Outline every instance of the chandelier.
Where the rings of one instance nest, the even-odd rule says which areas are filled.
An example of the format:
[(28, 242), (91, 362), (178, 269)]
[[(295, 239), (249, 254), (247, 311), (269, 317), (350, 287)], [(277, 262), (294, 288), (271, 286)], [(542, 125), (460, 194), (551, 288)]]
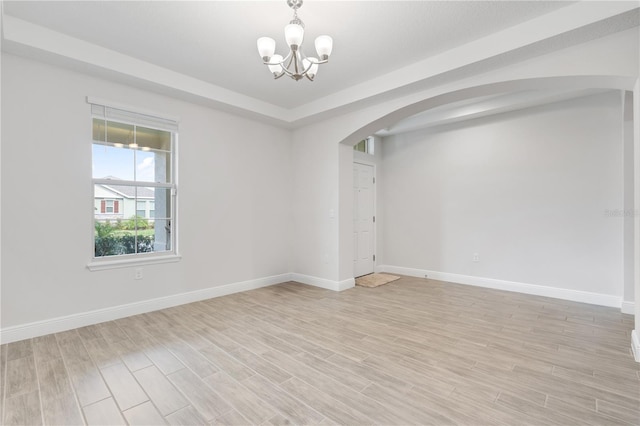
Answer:
[(275, 40), (268, 37), (262, 37), (257, 40), (257, 47), (264, 64), (268, 66), (269, 69), (276, 79), (286, 75), (297, 81), (305, 77), (312, 81), (317, 73), (319, 64), (323, 64), (327, 62), (332, 50), (333, 42), (332, 38), (327, 35), (322, 35), (316, 38), (315, 42), (315, 46), (319, 59), (315, 57), (307, 57), (300, 51), (304, 36), (304, 25), (297, 15), (297, 10), (302, 6), (303, 0), (287, 0), (287, 3), (294, 11), (293, 19), (284, 27), (285, 39), (290, 49), (288, 55), (284, 58), (278, 54), (274, 54), (275, 50)]

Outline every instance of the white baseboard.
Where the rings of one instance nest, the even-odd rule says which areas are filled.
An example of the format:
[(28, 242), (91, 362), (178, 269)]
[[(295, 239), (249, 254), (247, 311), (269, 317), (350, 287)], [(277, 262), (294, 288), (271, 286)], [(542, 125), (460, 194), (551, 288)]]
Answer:
[(637, 330), (633, 330), (631, 336), (632, 336), (632, 340), (631, 345), (634, 358), (636, 362), (640, 362), (640, 339), (638, 335), (638, 331)]
[(273, 285), (291, 280), (292, 273), (284, 274), (218, 286), (205, 289), (158, 298), (81, 313), (5, 328), (0, 331), (0, 342), (3, 344), (81, 327), (121, 318), (194, 302)]
[(635, 302), (623, 301), (621, 307), (621, 312), (625, 314), (635, 315)]
[(603, 294), (524, 283), (479, 277), (433, 271), (387, 265), (381, 265), (376, 267), (376, 272), (385, 272), (423, 278), (426, 276), (430, 279), (445, 281), (462, 284), (490, 288), (548, 297), (579, 302), (611, 307), (621, 308), (622, 304), (621, 297)]
[(335, 281), (297, 273), (291, 273), (291, 280), (296, 281), (301, 283), (318, 287), (335, 291), (341, 291), (349, 289), (355, 287), (355, 279), (353, 278), (341, 281)]
[(338, 282), (338, 290), (336, 291), (341, 291), (353, 288), (355, 287), (355, 278), (349, 278), (349, 279), (341, 281)]
[[(305, 284), (336, 291), (342, 291), (355, 287), (355, 280), (351, 278), (340, 282), (296, 273), (287, 273), (278, 275), (235, 283), (184, 293), (71, 315), (0, 329), (0, 343), (4, 344), (17, 341), (117, 319), (180, 305), (273, 285), (288, 281), (295, 281)], [(531, 294), (606, 306), (621, 307), (624, 313), (634, 313), (634, 302), (622, 302), (618, 297), (593, 293), (499, 280), (408, 268), (385, 265), (376, 266), (376, 272), (386, 272), (418, 277), (428, 277), (433, 279), (457, 283)], [(632, 346), (637, 360), (640, 355), (640, 342), (634, 329)]]

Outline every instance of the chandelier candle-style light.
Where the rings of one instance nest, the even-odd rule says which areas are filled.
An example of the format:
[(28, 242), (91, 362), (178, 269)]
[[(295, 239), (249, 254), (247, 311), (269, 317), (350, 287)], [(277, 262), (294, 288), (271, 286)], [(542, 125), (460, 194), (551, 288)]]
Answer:
[(284, 29), (286, 41), (290, 49), (288, 54), (284, 59), (280, 54), (275, 54), (275, 40), (268, 37), (262, 37), (257, 40), (257, 45), (259, 53), (262, 58), (263, 62), (273, 74), (275, 79), (279, 78), (286, 75), (297, 81), (305, 77), (313, 81), (318, 69), (318, 65), (326, 63), (331, 53), (333, 45), (333, 41), (331, 37), (327, 35), (322, 35), (316, 38), (315, 42), (315, 46), (319, 59), (315, 57), (306, 57), (301, 51), (304, 35), (304, 25), (297, 15), (297, 10), (302, 6), (303, 0), (287, 0), (287, 4), (294, 10), (293, 18), (288, 25)]

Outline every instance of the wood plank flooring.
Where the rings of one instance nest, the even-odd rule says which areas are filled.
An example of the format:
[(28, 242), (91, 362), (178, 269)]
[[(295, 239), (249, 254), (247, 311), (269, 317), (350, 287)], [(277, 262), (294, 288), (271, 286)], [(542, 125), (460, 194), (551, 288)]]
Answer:
[(5, 425), (67, 424), (276, 425), (291, 424), (394, 425), (417, 424), (456, 425), (640, 425), (640, 364), (633, 361), (629, 342), (634, 318), (615, 309), (423, 279), (405, 277), (376, 289), (359, 287), (338, 293), (291, 282), (0, 346), (0, 420)]

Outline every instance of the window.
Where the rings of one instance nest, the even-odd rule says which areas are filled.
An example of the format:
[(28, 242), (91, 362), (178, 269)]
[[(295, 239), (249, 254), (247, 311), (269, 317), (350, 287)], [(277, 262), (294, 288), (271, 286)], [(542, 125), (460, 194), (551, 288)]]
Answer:
[(371, 136), (367, 138), (362, 140), (355, 145), (354, 146), (354, 150), (360, 152), (366, 153), (372, 155), (374, 154), (374, 140), (373, 136)]
[(118, 213), (119, 211), (119, 202), (115, 200), (102, 200), (101, 203), (100, 213), (102, 214), (107, 213), (107, 214)]
[(175, 247), (176, 178), (175, 159), (177, 132), (177, 121), (128, 111), (95, 103), (90, 100), (92, 115), (92, 177), (94, 189), (94, 251), (93, 256), (96, 261), (106, 259), (136, 260), (153, 258), (155, 256), (176, 254)]
[(148, 218), (146, 211), (146, 201), (137, 201), (136, 214), (136, 216), (143, 218)]

